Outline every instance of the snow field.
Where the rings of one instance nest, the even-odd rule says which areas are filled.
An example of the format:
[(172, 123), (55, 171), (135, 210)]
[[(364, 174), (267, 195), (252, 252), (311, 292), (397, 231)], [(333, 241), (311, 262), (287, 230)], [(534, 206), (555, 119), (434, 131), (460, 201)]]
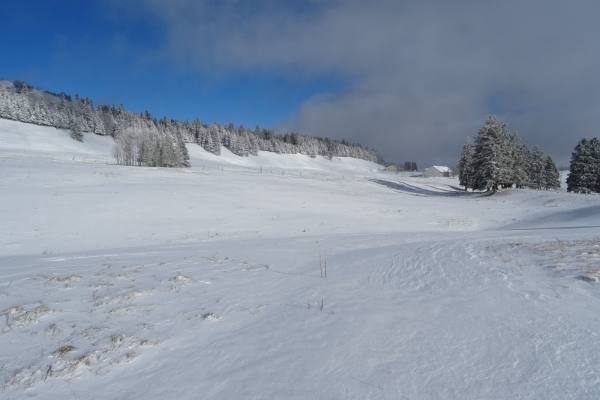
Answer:
[[(224, 152), (222, 160), (190, 145), (192, 169), (127, 168), (110, 164), (111, 138), (85, 136), (83, 144), (59, 136), (60, 131), (0, 120), (0, 325), (0, 386), (5, 398), (234, 398), (339, 399), (359, 398), (458, 399), (513, 398), (575, 399), (596, 398), (600, 374), (598, 300), (600, 203), (598, 196), (546, 191), (511, 190), (492, 196), (459, 192), (456, 180), (412, 178), (372, 171), (377, 168), (361, 160), (328, 160), (266, 154), (241, 160)], [(327, 261), (327, 278), (321, 278), (321, 267)], [(89, 144), (84, 156), (77, 146)], [(351, 172), (364, 178), (348, 179)], [(57, 143), (40, 146), (38, 140)]]

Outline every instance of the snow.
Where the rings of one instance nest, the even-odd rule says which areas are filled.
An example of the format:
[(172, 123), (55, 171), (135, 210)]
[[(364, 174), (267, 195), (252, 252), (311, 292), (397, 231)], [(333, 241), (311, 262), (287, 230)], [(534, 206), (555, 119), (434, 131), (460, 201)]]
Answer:
[[(0, 120), (0, 385), (3, 398), (235, 398), (336, 399), (341, 398), (474, 399), (493, 398), (596, 399), (600, 381), (599, 307), (600, 197), (554, 191), (506, 190), (492, 196), (460, 191), (456, 179), (415, 177), (383, 172), (378, 165), (359, 160), (260, 153), (258, 157), (240, 158), (223, 149), (220, 158), (189, 144), (192, 168), (180, 169), (125, 167), (112, 164), (112, 138), (84, 134), (84, 143), (75, 142), (65, 131)], [(326, 262), (327, 278), (320, 278)]]

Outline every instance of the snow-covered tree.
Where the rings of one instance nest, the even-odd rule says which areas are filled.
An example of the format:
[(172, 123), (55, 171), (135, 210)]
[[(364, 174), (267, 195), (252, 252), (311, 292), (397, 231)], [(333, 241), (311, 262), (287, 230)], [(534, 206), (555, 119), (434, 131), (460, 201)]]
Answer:
[(596, 138), (589, 140), (583, 138), (575, 147), (570, 164), (570, 172), (567, 178), (567, 191), (578, 193), (599, 192), (600, 158), (600, 141)]
[(215, 123), (210, 127), (208, 132), (205, 150), (211, 153), (216, 155), (220, 155), (221, 138), (220, 137), (220, 126)]
[(0, 118), (11, 119), (16, 119), (16, 107), (14, 101), (14, 88), (10, 82), (6, 81), (0, 81)]
[(82, 118), (74, 115), (75, 114), (71, 114), (69, 122), (69, 129), (71, 133), (72, 138), (81, 142), (83, 141), (83, 126), (84, 124)]
[[(474, 155), (475, 149), (472, 142), (470, 137), (467, 137), (463, 149), (459, 163), (459, 184), (465, 187), (465, 191), (466, 189), (474, 187), (475, 174), (474, 165)], [(405, 164), (405, 170), (407, 165)]]
[(189, 153), (185, 144), (181, 131), (176, 132), (175, 140), (176, 152), (178, 156), (177, 158), (177, 162), (179, 166), (186, 167), (190, 167), (189, 158), (190, 160)]
[(539, 190), (545, 187), (545, 169), (546, 157), (543, 152), (538, 146), (534, 146), (533, 151), (531, 152), (529, 164), (529, 182), (532, 187)]
[(18, 121), (29, 123), (33, 123), (33, 112), (31, 106), (27, 97), (27, 93), (29, 89), (24, 82), (20, 93), (16, 96), (17, 110), (16, 116)]
[(505, 126), (500, 123), (495, 116), (488, 116), (483, 126), (479, 131), (475, 141), (475, 153), (474, 160), (475, 176), (473, 184), (473, 188), (477, 190), (490, 190), (497, 191), (505, 176), (506, 162), (504, 158), (504, 153), (502, 150)]
[(515, 184), (516, 188), (523, 188), (524, 184), (528, 182), (529, 180), (528, 172), (530, 167), (529, 166), (530, 153), (526, 145), (522, 141), (516, 132), (511, 134), (511, 148), (512, 158), (511, 162), (512, 176), (511, 183)]
[(553, 160), (550, 156), (547, 156), (545, 161), (544, 174), (544, 187), (547, 189), (560, 189), (560, 173)]

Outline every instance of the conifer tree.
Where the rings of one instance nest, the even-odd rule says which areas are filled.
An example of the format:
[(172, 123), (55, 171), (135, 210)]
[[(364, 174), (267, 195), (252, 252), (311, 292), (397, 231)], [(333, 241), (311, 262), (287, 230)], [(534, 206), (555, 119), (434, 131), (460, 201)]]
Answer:
[(516, 148), (513, 144), (514, 137), (508, 129), (506, 124), (501, 124), (501, 128), (499, 132), (497, 140), (498, 161), (499, 177), (498, 175), (499, 183), (503, 189), (504, 188), (511, 187), (514, 182), (515, 177), (514, 172), (514, 165)]
[(531, 154), (530, 159), (529, 172), (530, 184), (535, 188), (539, 190), (545, 187), (545, 168), (546, 158), (543, 152), (538, 146), (534, 146), (534, 148)]
[(568, 192), (583, 193), (589, 193), (593, 191), (598, 191), (598, 183), (600, 156), (599, 142), (596, 137), (588, 141), (586, 138), (580, 140), (572, 154), (572, 158), (570, 164), (570, 172), (566, 180)]
[(474, 158), (475, 176), (473, 188), (477, 190), (490, 190), (497, 191), (501, 182), (503, 176), (502, 169), (503, 162), (501, 150), (501, 139), (504, 126), (493, 116), (489, 116), (480, 130), (475, 140), (475, 154)]
[(190, 167), (189, 158), (190, 160), (189, 153), (183, 139), (182, 135), (179, 132), (176, 137), (176, 140), (179, 151), (181, 155), (180, 167), (181, 166), (186, 167)]
[(13, 119), (13, 112), (12, 97), (6, 85), (2, 84), (4, 82), (0, 82), (0, 118)]
[(202, 145), (204, 139), (202, 122), (198, 119), (194, 120), (191, 126), (191, 130), (194, 142), (200, 145)]
[(592, 175), (590, 185), (591, 190), (597, 193), (600, 193), (600, 140), (597, 138), (592, 138), (589, 143), (590, 143), (591, 152), (592, 156), (592, 164), (591, 171)]
[(73, 115), (72, 114), (69, 123), (69, 129), (71, 132), (71, 136), (72, 138), (81, 142), (83, 141), (83, 122), (80, 117), (77, 117)]
[(517, 188), (524, 188), (525, 183), (529, 182), (530, 156), (530, 152), (526, 145), (522, 141), (515, 132), (514, 134), (513, 145), (515, 148), (513, 155), (513, 182)]
[(27, 96), (28, 88), (24, 82), (22, 87), (21, 92), (17, 97), (17, 105), (16, 120), (21, 122), (32, 123), (33, 121), (33, 113)]
[(465, 187), (465, 191), (469, 188), (473, 188), (475, 175), (474, 166), (474, 153), (475, 149), (471, 140), (468, 136), (463, 147), (463, 151), (459, 163), (459, 184)]
[(221, 141), (219, 133), (219, 127), (215, 122), (209, 129), (207, 136), (206, 146), (204, 147), (206, 151), (216, 155), (220, 155), (220, 149)]
[(560, 189), (560, 173), (553, 160), (549, 155), (545, 160), (544, 175), (544, 185), (545, 189)]

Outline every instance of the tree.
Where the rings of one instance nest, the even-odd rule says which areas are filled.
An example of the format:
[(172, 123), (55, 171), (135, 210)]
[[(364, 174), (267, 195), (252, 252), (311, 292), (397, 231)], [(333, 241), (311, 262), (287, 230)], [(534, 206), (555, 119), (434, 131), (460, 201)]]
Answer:
[(202, 145), (203, 142), (205, 138), (204, 137), (204, 129), (202, 123), (199, 119), (197, 119), (192, 123), (191, 128), (193, 139), (197, 144)]
[(180, 159), (180, 165), (184, 167), (190, 167), (189, 159), (190, 159), (188, 151), (181, 134), (179, 132), (176, 136), (176, 141), (178, 149), (181, 155)]
[(592, 175), (590, 180), (594, 182), (591, 185), (591, 190), (595, 192), (600, 192), (600, 140), (597, 138), (592, 138), (589, 143), (590, 144), (592, 159), (591, 173)]
[(24, 82), (21, 89), (21, 93), (17, 95), (17, 107), (16, 120), (22, 122), (29, 123), (33, 123), (33, 114), (30, 103), (28, 99), (27, 94), (29, 90), (27, 85)]
[(11, 89), (7, 85), (3, 84), (5, 82), (0, 82), (0, 118), (11, 119), (15, 119), (16, 112), (15, 109), (14, 96)]
[(406, 171), (410, 171), (410, 172), (418, 170), (416, 162), (410, 161), (405, 161), (404, 164), (403, 169)]
[(493, 116), (488, 116), (483, 126), (479, 131), (475, 141), (476, 145), (474, 159), (475, 175), (473, 188), (477, 190), (490, 190), (497, 191), (505, 176), (504, 169), (507, 160), (503, 159), (503, 153), (500, 148), (505, 145), (502, 141), (505, 127)]
[(215, 123), (210, 127), (208, 132), (204, 149), (209, 152), (216, 155), (220, 155), (220, 147), (221, 141), (219, 133), (219, 126)]
[(552, 158), (548, 156), (545, 161), (544, 174), (544, 187), (547, 189), (560, 189), (560, 174)]
[(468, 136), (463, 147), (463, 151), (459, 163), (459, 184), (465, 187), (465, 191), (469, 188), (473, 188), (474, 186), (475, 175), (474, 164), (474, 153), (475, 149), (471, 140)]
[(531, 153), (529, 167), (529, 181), (533, 188), (540, 190), (545, 187), (545, 170), (546, 158), (543, 152), (538, 146), (534, 146), (533, 150)]
[(71, 132), (71, 137), (76, 140), (83, 142), (83, 122), (80, 117), (79, 117), (72, 115), (69, 121), (69, 129)]
[(57, 128), (68, 129), (69, 127), (69, 117), (66, 99), (64, 92), (60, 97), (57, 107), (57, 112), (55, 113), (53, 125)]
[(588, 141), (584, 137), (577, 145), (574, 150), (570, 164), (570, 172), (566, 180), (568, 192), (583, 193), (589, 193), (594, 191), (598, 191), (599, 186), (598, 181), (599, 177), (600, 157), (599, 141), (596, 137)]
[(511, 136), (511, 145), (513, 149), (512, 154), (512, 183), (514, 183), (517, 188), (523, 188), (525, 183), (529, 182), (529, 177), (528, 172), (530, 167), (529, 165), (530, 153), (527, 147), (518, 136), (518, 135), (515, 131)]
[(499, 161), (497, 166), (499, 171), (498, 180), (501, 187), (506, 189), (513, 186), (515, 178), (514, 173), (515, 171), (514, 166), (516, 148), (513, 134), (508, 129), (506, 124), (501, 124), (501, 128), (498, 134), (497, 150), (499, 155), (498, 160)]

